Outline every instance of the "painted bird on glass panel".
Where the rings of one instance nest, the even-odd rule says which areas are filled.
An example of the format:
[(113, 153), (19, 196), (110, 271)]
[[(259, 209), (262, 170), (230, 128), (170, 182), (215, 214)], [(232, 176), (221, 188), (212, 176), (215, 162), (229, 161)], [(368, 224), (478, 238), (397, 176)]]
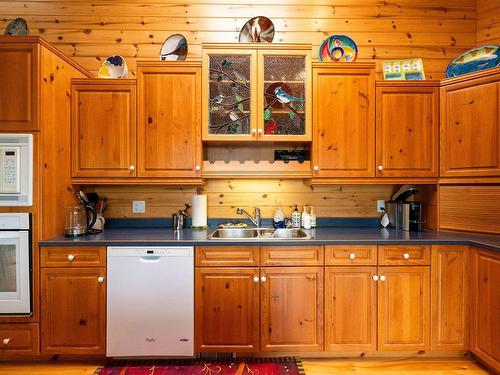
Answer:
[(290, 95), (284, 90), (283, 90), (282, 86), (278, 86), (274, 91), (274, 93), (276, 97), (281, 103), (286, 104), (290, 103), (291, 102), (296, 102), (303, 103), (304, 99), (299, 97), (295, 97)]

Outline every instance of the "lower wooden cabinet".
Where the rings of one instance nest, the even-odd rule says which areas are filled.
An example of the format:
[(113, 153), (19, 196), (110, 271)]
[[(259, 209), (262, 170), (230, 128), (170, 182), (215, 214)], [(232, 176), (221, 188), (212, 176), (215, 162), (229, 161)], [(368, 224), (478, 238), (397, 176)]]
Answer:
[(261, 351), (288, 351), (292, 352), (307, 351), (319, 351), (323, 349), (323, 267), (261, 267)]
[(31, 323), (27, 324), (21, 323), (23, 324), (0, 324), (0, 358), (10, 358), (32, 356), (37, 356), (39, 353), (39, 325), (36, 323)]
[(471, 248), (471, 263), (471, 351), (478, 357), (497, 372), (500, 373), (500, 267), (500, 252)]
[(469, 246), (432, 245), (431, 272), (431, 350), (468, 350), (469, 344)]
[(42, 354), (105, 354), (105, 317), (106, 285), (105, 281), (106, 269), (103, 267), (83, 268), (42, 268), (41, 275), (41, 348)]
[(373, 277), (377, 272), (377, 267), (355, 266), (338, 266), (334, 267), (326, 267), (325, 278), (325, 351), (375, 351), (377, 346), (377, 284)]
[(195, 283), (196, 287), (195, 294), (196, 315), (195, 330), (195, 351), (208, 352), (254, 352), (259, 350), (259, 271), (258, 267), (242, 268), (209, 267), (196, 269)]
[(378, 345), (378, 351), (402, 351), (429, 350), (430, 346), (430, 270), (428, 266), (406, 266), (398, 267), (384, 266), (378, 268)]

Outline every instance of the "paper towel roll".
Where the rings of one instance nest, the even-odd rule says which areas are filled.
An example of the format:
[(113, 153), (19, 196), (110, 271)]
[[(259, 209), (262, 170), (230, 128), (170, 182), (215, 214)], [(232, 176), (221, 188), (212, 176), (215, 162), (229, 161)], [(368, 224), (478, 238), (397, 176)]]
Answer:
[(207, 195), (192, 195), (192, 227), (203, 227), (207, 226)]

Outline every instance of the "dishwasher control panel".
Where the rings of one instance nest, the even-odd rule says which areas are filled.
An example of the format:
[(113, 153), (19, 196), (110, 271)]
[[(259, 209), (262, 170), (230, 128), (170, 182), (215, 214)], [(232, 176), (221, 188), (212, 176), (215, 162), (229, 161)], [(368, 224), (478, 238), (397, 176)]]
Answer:
[(193, 256), (194, 252), (194, 247), (123, 247), (108, 247), (108, 257), (119, 256), (137, 256), (142, 257), (153, 256), (157, 257), (172, 256)]

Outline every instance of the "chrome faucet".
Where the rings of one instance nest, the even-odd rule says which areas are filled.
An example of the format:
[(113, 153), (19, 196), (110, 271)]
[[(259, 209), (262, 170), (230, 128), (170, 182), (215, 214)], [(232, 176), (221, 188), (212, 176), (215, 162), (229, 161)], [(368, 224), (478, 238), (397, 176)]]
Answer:
[(257, 228), (259, 228), (261, 224), (261, 216), (260, 209), (256, 207), (255, 206), (255, 210), (254, 217), (248, 213), (248, 212), (243, 209), (239, 207), (238, 207), (236, 212), (238, 213), (236, 214), (242, 215), (243, 214), (247, 216)]

